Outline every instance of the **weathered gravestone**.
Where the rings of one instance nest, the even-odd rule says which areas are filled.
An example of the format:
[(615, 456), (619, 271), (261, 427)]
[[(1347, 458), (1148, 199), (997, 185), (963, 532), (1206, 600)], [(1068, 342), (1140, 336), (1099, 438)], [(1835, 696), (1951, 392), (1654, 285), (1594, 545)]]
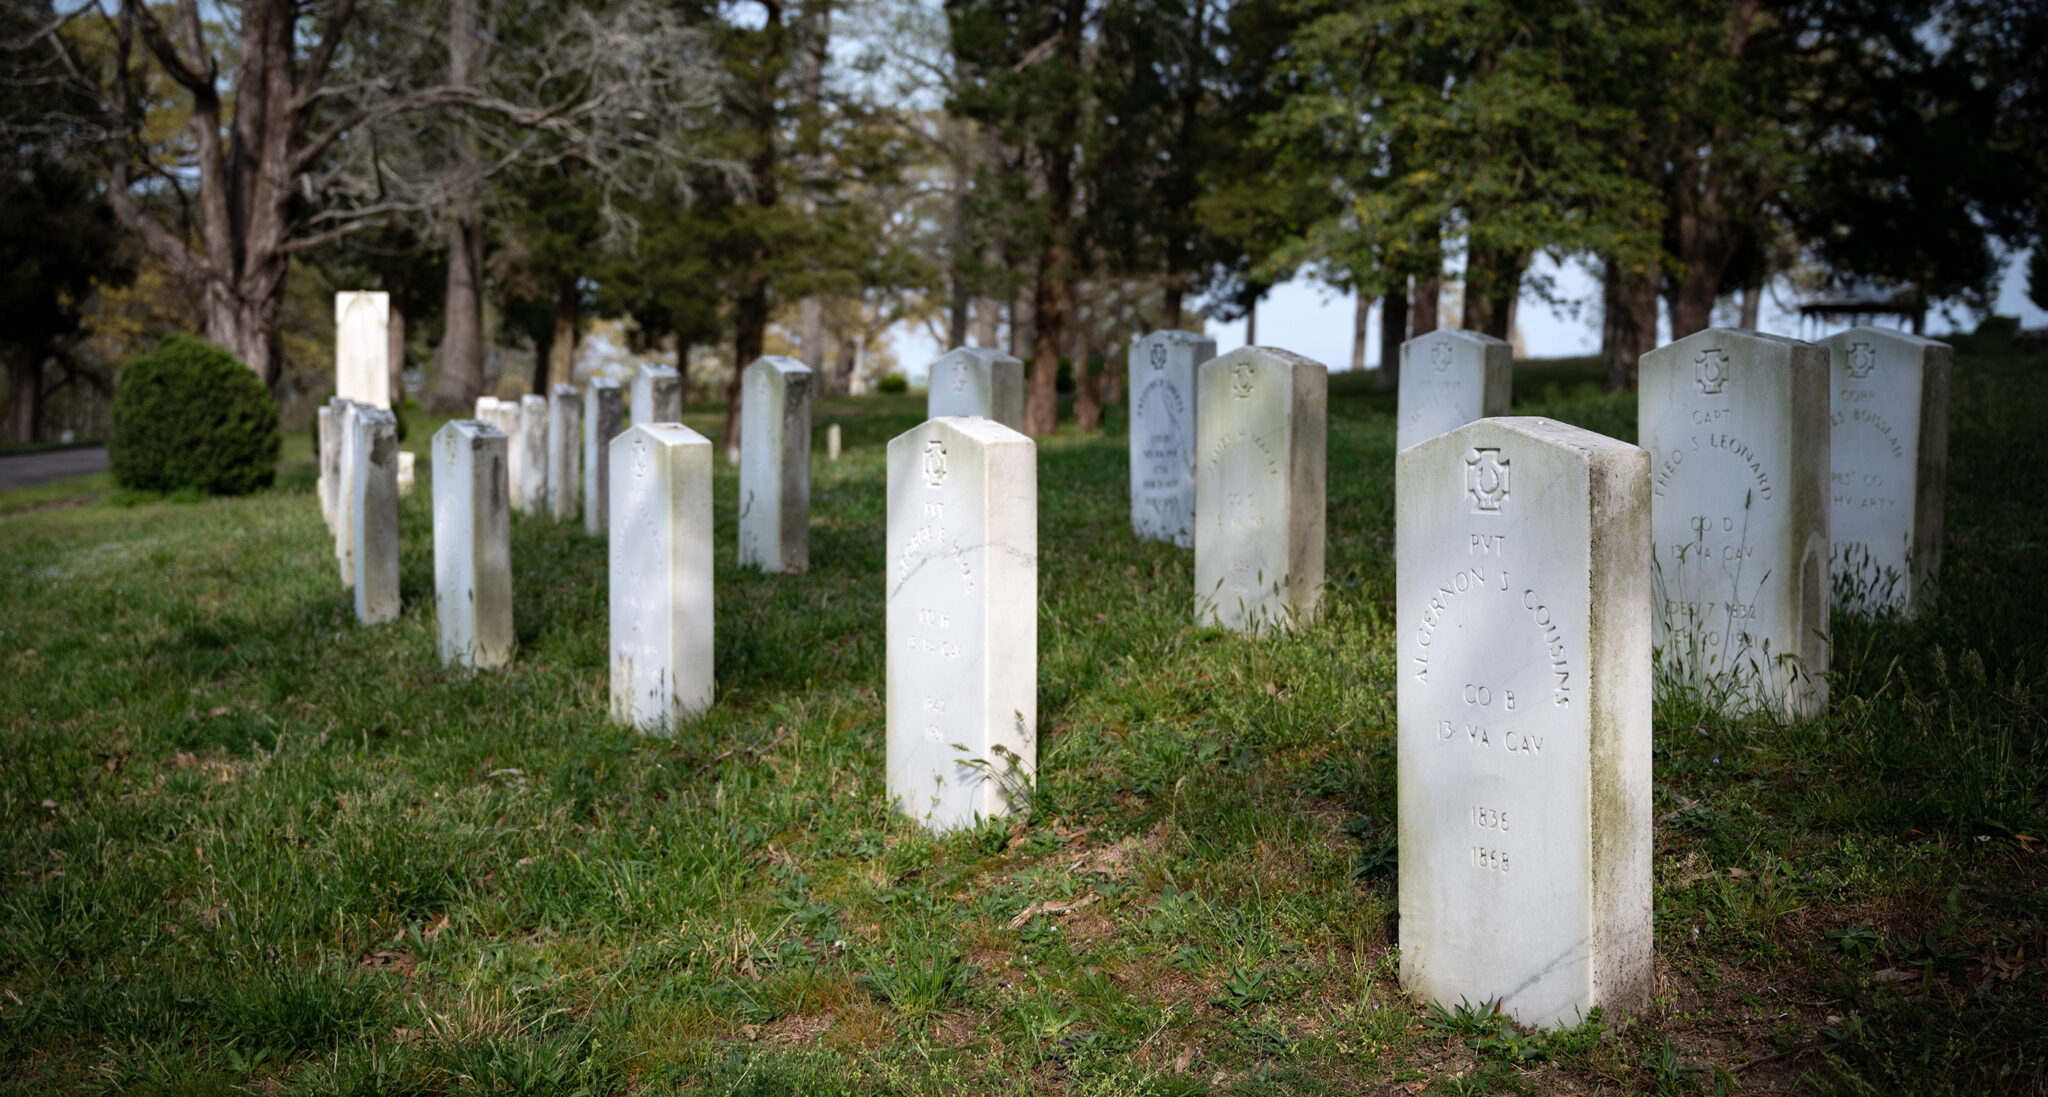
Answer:
[(1022, 430), (1024, 413), (1024, 366), (1020, 360), (995, 350), (978, 347), (955, 348), (931, 364), (928, 376), (927, 419), (955, 416), (974, 416), (990, 419), (1016, 430)]
[(587, 427), (583, 440), (583, 514), (586, 533), (592, 536), (604, 536), (608, 533), (609, 469), (608, 446), (624, 429), (623, 392), (617, 380), (593, 379), (585, 389), (583, 419)]
[(477, 402), (477, 419), (489, 423), (507, 437), (507, 466), (508, 488), (512, 505), (518, 506), (521, 480), (521, 442), (522, 410), (518, 400), (504, 400), (493, 397), (482, 397)]
[(1845, 608), (1865, 614), (1888, 608), (1915, 615), (1930, 605), (1941, 558), (1947, 447), (1947, 424), (1953, 353), (1947, 344), (1891, 329), (1857, 328), (1821, 340), (1831, 357), (1831, 570)]
[(579, 509), (579, 493), (582, 482), (580, 463), (582, 452), (581, 423), (581, 406), (576, 389), (570, 385), (557, 385), (552, 388), (548, 403), (547, 455), (546, 463), (549, 512), (557, 521), (577, 517)]
[(519, 406), (520, 433), (515, 440), (521, 451), (513, 462), (518, 471), (516, 504), (522, 512), (536, 516), (548, 513), (548, 450), (549, 400), (543, 396), (530, 394), (522, 397)]
[(332, 483), (335, 517), (333, 529), (335, 557), (344, 589), (352, 589), (355, 577), (353, 556), (354, 544), (354, 526), (352, 505), (355, 458), (355, 415), (366, 407), (336, 397), (331, 426), (334, 432), (334, 444), (336, 475)]
[(1519, 1024), (1574, 1025), (1594, 1006), (1631, 1011), (1649, 1004), (1652, 972), (1652, 684), (1649, 457), (1643, 450), (1578, 428), (1534, 418), (1483, 419), (1426, 440), (1397, 455), (1398, 827), (1402, 983), (1421, 998), (1447, 1006), (1494, 1001)]
[(712, 446), (708, 439), (680, 423), (638, 423), (609, 443), (609, 545), (610, 693), (613, 718), (643, 730), (663, 733), (711, 706), (714, 692), (714, 650)]
[(1512, 381), (1512, 348), (1507, 342), (1482, 333), (1438, 328), (1401, 344), (1397, 421), (1397, 451), (1479, 418), (1508, 415)]
[(386, 409), (365, 408), (355, 411), (350, 511), (352, 516), (355, 612), (362, 623), (379, 623), (397, 619), (400, 611), (399, 564), (398, 446), (395, 415)]
[(499, 666), (509, 661), (514, 642), (510, 558), (510, 494), (508, 478), (508, 439), (500, 429), (485, 422), (457, 420), (447, 423), (432, 440), (435, 580), (439, 651), (443, 664), (470, 668)]
[(389, 297), (386, 292), (338, 292), (335, 297), (336, 343), (336, 394), (355, 403), (386, 410), (391, 409), (390, 372)]
[(808, 566), (812, 370), (794, 359), (772, 356), (759, 359), (745, 369), (739, 493), (739, 565), (769, 572), (802, 573)]
[(1731, 712), (1766, 704), (1800, 714), (1825, 709), (1829, 591), (1828, 462), (1829, 436), (1828, 355), (1814, 344), (1750, 331), (1718, 328), (1701, 331), (1641, 356), (1638, 440), (1651, 453), (1657, 644), (1665, 668)]
[(492, 423), (496, 425), (496, 409), (500, 402), (495, 396), (479, 396), (475, 402), (473, 418), (479, 421)]
[(826, 438), (827, 442), (827, 457), (828, 461), (836, 462), (840, 458), (842, 437), (840, 424), (833, 423), (828, 426)]
[(634, 426), (679, 421), (681, 414), (681, 378), (676, 368), (643, 364), (636, 368), (631, 385), (631, 420)]
[(1327, 369), (1311, 359), (1273, 348), (1245, 346), (1198, 367), (1195, 515), (1195, 588), (1197, 621), (1243, 632), (1288, 628), (1314, 620), (1324, 578)]
[(1037, 517), (1035, 447), (1029, 437), (981, 416), (930, 419), (888, 443), (885, 619), (886, 623), (886, 780), (889, 793), (901, 809), (930, 830), (948, 830), (1013, 810), (1013, 794), (1033, 780), (1036, 759)]
[(1193, 332), (1166, 330), (1153, 332), (1134, 343), (1129, 353), (1128, 374), (1132, 394), (1129, 439), (1131, 520), (1139, 538), (1169, 541), (1183, 547), (1193, 547), (1195, 517), (1196, 369), (1215, 355), (1215, 341)]
[(415, 456), (411, 451), (400, 450), (398, 454), (397, 489), (401, 497), (409, 495), (414, 487), (415, 475)]
[(316, 410), (316, 436), (318, 472), (316, 479), (316, 494), (324, 521), (332, 533), (335, 523), (335, 509), (334, 490), (339, 480), (337, 467), (339, 452), (335, 437), (335, 420), (336, 404), (331, 400)]

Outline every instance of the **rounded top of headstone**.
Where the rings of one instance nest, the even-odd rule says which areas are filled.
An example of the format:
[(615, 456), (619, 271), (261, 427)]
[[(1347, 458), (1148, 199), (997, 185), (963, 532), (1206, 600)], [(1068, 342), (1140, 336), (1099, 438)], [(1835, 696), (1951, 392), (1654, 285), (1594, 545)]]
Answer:
[(551, 388), (551, 393), (556, 396), (572, 397), (578, 395), (578, 391), (575, 385), (569, 384), (557, 384)]
[(358, 309), (366, 309), (380, 321), (388, 320), (389, 308), (389, 294), (382, 291), (342, 291), (335, 294), (335, 313), (337, 324), (341, 323), (349, 313)]
[(521, 397), (520, 403), (523, 408), (544, 410), (547, 405), (546, 397), (536, 394), (526, 394)]
[(1227, 369), (1239, 363), (1250, 363), (1261, 367), (1293, 369), (1305, 365), (1327, 372), (1327, 367), (1318, 361), (1285, 349), (1263, 346), (1244, 346), (1221, 355), (1202, 364), (1199, 368), (1204, 374), (1214, 369)]
[(476, 414), (480, 416), (488, 410), (497, 408), (501, 402), (497, 397), (487, 395), (477, 398), (474, 406)]
[(950, 350), (932, 363), (930, 369), (935, 370), (942, 366), (963, 362), (970, 362), (980, 364), (992, 364), (998, 362), (1008, 362), (1022, 365), (1021, 361), (999, 350), (974, 346), (964, 346)]
[(746, 367), (745, 373), (754, 373), (758, 371), (772, 372), (784, 375), (813, 373), (809, 366), (798, 360), (787, 356), (770, 355), (758, 358)]
[(589, 387), (595, 389), (617, 389), (622, 388), (622, 383), (616, 378), (599, 376), (592, 378), (589, 382)]
[(1404, 345), (1426, 345), (1439, 342), (1461, 343), (1483, 347), (1488, 346), (1509, 346), (1506, 341), (1482, 332), (1453, 328), (1438, 328), (1407, 340)]
[(1948, 348), (1951, 344), (1901, 330), (1871, 326), (1867, 327), (1856, 327), (1821, 338), (1816, 342), (1824, 346), (1848, 348), (1857, 343), (1888, 343), (1915, 350), (1923, 350), (1927, 348)]
[(372, 425), (382, 422), (396, 423), (396, 416), (392, 411), (374, 407), (358, 408), (355, 414), (355, 420), (359, 425), (366, 424)]
[(613, 439), (611, 445), (616, 446), (625, 440), (637, 435), (646, 437), (649, 441), (665, 446), (699, 445), (710, 446), (711, 441), (690, 427), (674, 422), (636, 424)]
[(496, 437), (502, 438), (505, 434), (493, 424), (479, 419), (450, 420), (434, 435), (437, 441), (445, 437), (457, 437), (475, 440)]
[(940, 416), (928, 420), (891, 440), (889, 445), (892, 450), (900, 443), (910, 444), (933, 433), (955, 436), (984, 445), (1015, 444), (1035, 445), (1030, 437), (997, 421), (976, 416)]
[(1187, 345), (1205, 342), (1213, 343), (1213, 339), (1205, 334), (1179, 329), (1160, 329), (1146, 334), (1138, 341), (1143, 342), (1158, 342)]
[(679, 376), (678, 371), (673, 367), (655, 364), (643, 363), (636, 368), (636, 373), (641, 376), (656, 377), (664, 377)]

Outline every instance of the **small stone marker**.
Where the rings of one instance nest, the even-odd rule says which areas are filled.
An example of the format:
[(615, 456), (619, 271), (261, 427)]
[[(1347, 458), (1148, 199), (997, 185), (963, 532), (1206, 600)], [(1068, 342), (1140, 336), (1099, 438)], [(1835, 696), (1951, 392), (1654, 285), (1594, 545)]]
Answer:
[(520, 470), (517, 478), (518, 506), (522, 512), (536, 516), (548, 513), (548, 438), (549, 400), (543, 396), (530, 394), (522, 397), (519, 406), (520, 433), (514, 440), (521, 449), (513, 464)]
[(584, 487), (582, 504), (585, 529), (589, 536), (604, 536), (608, 533), (609, 477), (608, 444), (624, 430), (624, 405), (622, 388), (616, 380), (594, 378), (585, 389), (583, 419), (587, 428), (582, 441)]
[(401, 450), (398, 454), (397, 479), (398, 494), (402, 497), (409, 496), (415, 485), (415, 454), (409, 451)]
[(1844, 608), (1861, 613), (1892, 609), (1914, 616), (1930, 606), (1942, 553), (1949, 402), (1953, 355), (1950, 345), (1892, 329), (1864, 327), (1836, 334), (1820, 341), (1831, 355), (1831, 573), (1845, 589)]
[(739, 565), (779, 573), (800, 573), (808, 569), (812, 371), (801, 362), (786, 357), (770, 356), (759, 359), (745, 369), (739, 489)]
[(548, 403), (547, 455), (546, 461), (549, 514), (558, 521), (576, 518), (580, 507), (582, 439), (581, 434), (581, 403), (576, 389), (570, 385), (557, 385), (552, 388)]
[(639, 425), (679, 421), (681, 413), (681, 378), (676, 368), (643, 364), (636, 369), (632, 382), (631, 395), (632, 424)]
[(473, 418), (480, 421), (496, 424), (495, 411), (500, 402), (495, 396), (481, 396), (476, 399)]
[(826, 438), (827, 442), (827, 461), (837, 462), (841, 454), (841, 446), (842, 438), (840, 424), (833, 423), (828, 426)]
[(1134, 342), (1129, 354), (1128, 375), (1133, 392), (1129, 440), (1131, 518), (1135, 532), (1142, 539), (1165, 540), (1183, 547), (1193, 547), (1195, 517), (1196, 371), (1200, 364), (1216, 357), (1215, 341), (1197, 333), (1162, 329)]
[(1745, 330), (1711, 328), (1644, 354), (1640, 361), (1639, 440), (1651, 454), (1658, 649), (1667, 667), (1732, 712), (1768, 703), (1799, 715), (1825, 709), (1829, 585), (1829, 411), (1827, 350), (1809, 343)]
[(1327, 369), (1319, 363), (1280, 349), (1247, 346), (1202, 364), (1197, 371), (1197, 407), (1195, 585), (1197, 622), (1244, 632), (1293, 627), (1314, 620), (1324, 578)]
[(472, 668), (501, 666), (510, 660), (513, 642), (508, 465), (508, 439), (496, 426), (476, 420), (449, 421), (432, 440), (435, 575), (439, 652), (443, 664)]
[(336, 394), (361, 405), (386, 410), (391, 408), (389, 357), (389, 294), (382, 292), (338, 292), (335, 297), (336, 339)]
[(352, 589), (355, 578), (353, 556), (354, 546), (353, 475), (355, 468), (355, 415), (363, 407), (344, 399), (338, 399), (331, 425), (335, 433), (335, 453), (337, 474), (332, 485), (335, 503), (335, 555), (343, 589)]
[(1593, 1006), (1629, 1012), (1649, 1005), (1652, 979), (1652, 684), (1649, 457), (1642, 449), (1577, 428), (1536, 418), (1493, 418), (1454, 428), (1397, 454), (1398, 815), (1401, 978), (1413, 994), (1446, 1007), (1495, 1001), (1521, 1025), (1575, 1026)]
[(388, 410), (365, 408), (354, 412), (353, 472), (351, 476), (355, 610), (359, 621), (370, 624), (395, 620), (400, 613), (399, 568), (398, 447), (395, 416)]
[(990, 419), (1016, 430), (1022, 430), (1024, 410), (1024, 368), (1021, 361), (999, 351), (978, 347), (958, 347), (931, 364), (928, 380), (928, 420), (951, 416), (976, 416)]
[(611, 708), (614, 719), (645, 731), (664, 733), (710, 706), (714, 693), (714, 651), (712, 445), (707, 438), (678, 423), (637, 424), (609, 443), (609, 587)]
[(1480, 418), (1508, 415), (1510, 405), (1512, 380), (1512, 348), (1507, 342), (1480, 332), (1438, 328), (1401, 344), (1397, 422), (1397, 451)]
[(318, 472), (316, 478), (316, 494), (324, 522), (332, 533), (335, 524), (333, 489), (337, 479), (332, 470), (339, 456), (334, 444), (334, 406), (331, 401), (316, 410), (316, 436)]
[(1011, 812), (1013, 791), (1034, 780), (1036, 756), (1037, 612), (1037, 482), (1033, 441), (1005, 425), (982, 417), (948, 417), (928, 421), (890, 441), (888, 448), (886, 607), (886, 782), (897, 807), (936, 832)]

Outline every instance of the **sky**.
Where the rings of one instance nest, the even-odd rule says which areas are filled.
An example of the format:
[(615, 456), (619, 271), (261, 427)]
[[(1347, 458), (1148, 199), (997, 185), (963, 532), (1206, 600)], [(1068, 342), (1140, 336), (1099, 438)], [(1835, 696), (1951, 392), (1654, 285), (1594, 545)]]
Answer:
[[(1295, 351), (1339, 371), (1350, 368), (1355, 302), (1305, 277), (1279, 286), (1261, 303), (1258, 315), (1260, 343)], [(1583, 265), (1572, 261), (1560, 269), (1541, 256), (1530, 274), (1555, 276), (1554, 295), (1578, 306), (1575, 317), (1568, 306), (1562, 313), (1527, 293), (1518, 305), (1516, 325), (1527, 357), (1560, 357), (1599, 352), (1599, 283)], [(1781, 281), (1767, 291), (1760, 314), (1760, 331), (1815, 340), (1847, 326), (1839, 323), (1801, 328), (1794, 291)], [(2027, 252), (2012, 256), (2005, 269), (1995, 310), (1998, 315), (2018, 316), (2026, 329), (2048, 326), (2048, 313), (2032, 304), (2027, 295)], [(922, 383), (925, 366), (942, 351), (926, 332), (903, 324), (890, 334), (897, 355), (912, 383)], [(1207, 325), (1220, 354), (1244, 345), (1246, 324), (1242, 321)], [(1368, 326), (1367, 368), (1378, 366), (1379, 314), (1375, 308)], [(1937, 313), (1929, 313), (1927, 335), (1937, 338), (1954, 332), (1954, 323)], [(1727, 301), (1716, 311), (1715, 323), (1736, 323), (1735, 303)], [(1669, 340), (1668, 318), (1660, 316), (1660, 343)], [(1965, 315), (1959, 318), (1967, 330), (1975, 322)], [(1899, 325), (1895, 317), (1878, 322)]]

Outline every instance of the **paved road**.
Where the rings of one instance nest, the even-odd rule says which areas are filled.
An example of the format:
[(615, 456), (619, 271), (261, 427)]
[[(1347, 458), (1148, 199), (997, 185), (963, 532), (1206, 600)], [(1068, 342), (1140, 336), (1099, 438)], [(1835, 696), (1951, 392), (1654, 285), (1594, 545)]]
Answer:
[(7, 490), (103, 472), (109, 468), (109, 457), (103, 445), (0, 457), (0, 490)]

